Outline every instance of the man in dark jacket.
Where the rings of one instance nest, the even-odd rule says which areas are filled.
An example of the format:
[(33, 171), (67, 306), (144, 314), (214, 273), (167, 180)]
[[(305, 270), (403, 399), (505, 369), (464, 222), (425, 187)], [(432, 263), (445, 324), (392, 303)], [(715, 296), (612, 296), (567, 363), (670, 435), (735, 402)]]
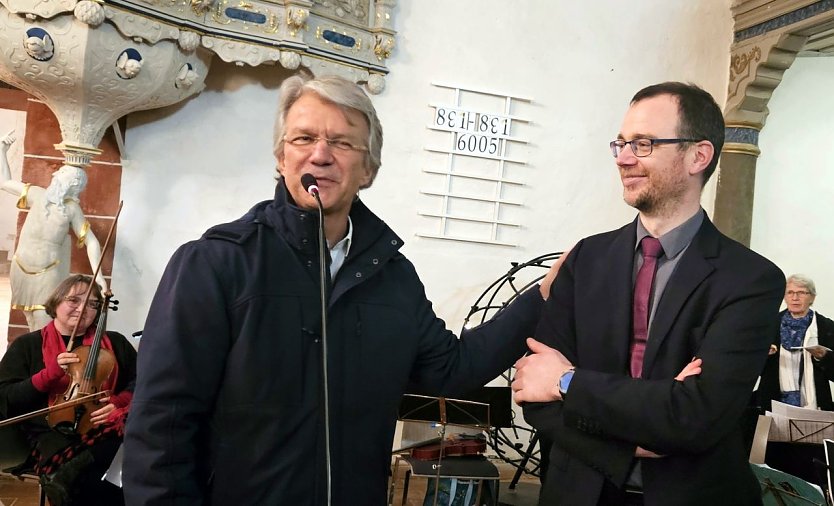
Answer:
[[(403, 241), (356, 198), (358, 190), (370, 186), (379, 167), (383, 132), (369, 98), (354, 84), (336, 77), (310, 80), (292, 76), (282, 84), (274, 148), (281, 172), (274, 200), (258, 204), (240, 220), (210, 229), (201, 239), (182, 246), (169, 263), (149, 312), (139, 356), (139, 375), (125, 441), (124, 487), (127, 504), (384, 505), (391, 449), (400, 395), (409, 390), (438, 395), (460, 392), (482, 385), (513, 363), (525, 350), (524, 338), (534, 331), (543, 297), (537, 289), (526, 292), (491, 321), (458, 340), (434, 313), (412, 264), (399, 251)], [(307, 172), (316, 178), (324, 210), (327, 247), (327, 376), (323, 376), (316, 202), (300, 181)]]

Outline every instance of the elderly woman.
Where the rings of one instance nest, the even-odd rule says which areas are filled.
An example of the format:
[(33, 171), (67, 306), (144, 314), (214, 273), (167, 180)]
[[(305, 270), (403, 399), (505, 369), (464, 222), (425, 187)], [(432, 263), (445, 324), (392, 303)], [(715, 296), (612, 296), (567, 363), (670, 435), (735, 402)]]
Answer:
[(760, 392), (763, 396), (763, 407), (770, 410), (770, 401), (775, 400), (789, 404), (813, 409), (834, 410), (829, 383), (834, 377), (834, 322), (811, 309), (816, 296), (815, 283), (806, 276), (795, 274), (787, 279), (785, 299), (787, 307), (780, 315), (781, 324), (778, 339), (771, 349), (771, 353), (762, 375)]
[[(53, 506), (80, 505), (118, 505), (124, 502), (119, 488), (101, 480), (121, 442), (125, 417), (131, 400), (136, 371), (136, 351), (123, 335), (108, 331), (102, 337), (101, 348), (113, 352), (117, 364), (101, 387), (111, 392), (110, 397), (104, 397), (90, 416), (93, 428), (82, 435), (51, 429), (42, 416), (21, 423), (21, 429), (32, 445), (32, 455), (18, 468), (21, 472), (33, 469), (40, 477), (43, 488)], [(63, 280), (47, 300), (46, 311), (53, 320), (41, 329), (21, 336), (14, 340), (0, 362), (0, 420), (38, 410), (54, 404), (66, 390), (70, 382), (67, 370), (71, 364), (80, 362), (78, 354), (66, 351), (70, 336), (77, 322), (78, 328), (74, 343), (78, 346), (91, 344), (95, 336), (102, 298), (98, 285), (94, 283), (90, 300), (84, 305), (84, 296), (91, 282), (90, 276), (74, 275)]]

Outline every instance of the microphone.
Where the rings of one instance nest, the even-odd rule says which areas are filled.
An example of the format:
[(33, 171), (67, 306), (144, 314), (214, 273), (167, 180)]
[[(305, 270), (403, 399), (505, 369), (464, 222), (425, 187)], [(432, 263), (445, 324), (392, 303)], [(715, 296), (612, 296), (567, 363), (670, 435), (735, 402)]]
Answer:
[(311, 173), (305, 173), (300, 177), (300, 182), (308, 193), (314, 197), (317, 203), (319, 218), (318, 236), (319, 252), (320, 297), (321, 311), (321, 349), (322, 386), (325, 435), (326, 471), (326, 484), (327, 506), (331, 506), (332, 494), (332, 453), (330, 427), (331, 423), (329, 397), (328, 362), (327, 303), (327, 287), (330, 274), (327, 267), (325, 254), (326, 242), (324, 222), (324, 211), (316, 179)]
[(315, 177), (309, 173), (306, 173), (301, 176), (301, 183), (307, 192), (312, 196), (317, 197), (319, 193), (319, 189), (317, 185), (317, 181)]

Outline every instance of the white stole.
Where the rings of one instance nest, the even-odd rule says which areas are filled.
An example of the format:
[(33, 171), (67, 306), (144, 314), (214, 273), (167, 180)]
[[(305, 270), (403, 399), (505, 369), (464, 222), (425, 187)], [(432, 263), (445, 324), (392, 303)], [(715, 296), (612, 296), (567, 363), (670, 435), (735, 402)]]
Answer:
[[(780, 388), (782, 392), (799, 390), (801, 397), (801, 407), (812, 409), (818, 409), (816, 396), (813, 365), (813, 358), (809, 351), (803, 350), (789, 351), (779, 344), (780, 353), (779, 358), (779, 376)], [(802, 346), (805, 347), (819, 345), (816, 319), (816, 313), (814, 312), (811, 322), (806, 332)], [(802, 384), (799, 384), (800, 361), (803, 365)]]

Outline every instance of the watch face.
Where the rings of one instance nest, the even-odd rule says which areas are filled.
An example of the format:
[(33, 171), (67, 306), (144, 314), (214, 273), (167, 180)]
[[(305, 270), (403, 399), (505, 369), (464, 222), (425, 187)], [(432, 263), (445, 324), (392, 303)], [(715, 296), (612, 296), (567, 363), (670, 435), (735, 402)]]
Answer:
[(562, 374), (559, 381), (559, 389), (562, 394), (565, 393), (569, 385), (574, 372), (570, 370)]

